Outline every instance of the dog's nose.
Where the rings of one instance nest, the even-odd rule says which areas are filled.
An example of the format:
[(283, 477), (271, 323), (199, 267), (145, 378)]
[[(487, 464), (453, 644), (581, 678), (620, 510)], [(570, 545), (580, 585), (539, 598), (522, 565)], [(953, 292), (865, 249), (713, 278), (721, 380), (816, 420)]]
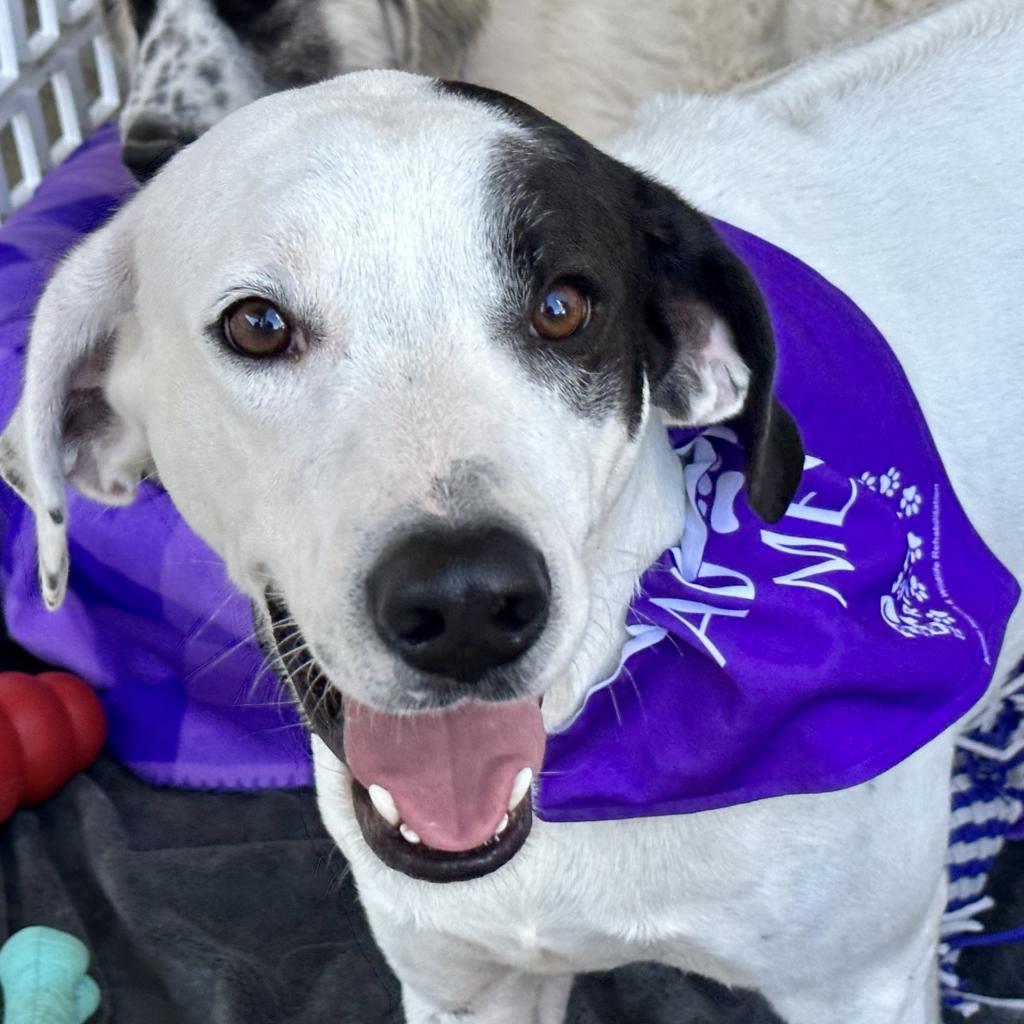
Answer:
[(144, 115), (135, 120), (129, 128), (122, 145), (122, 161), (139, 183), (145, 183), (182, 148), (195, 140), (196, 134), (181, 129), (166, 121)]
[(547, 619), (550, 599), (550, 583), (543, 555), (519, 535), (501, 527), (467, 530), (429, 530), (411, 535), (384, 555), (369, 574), (367, 585), (371, 612), (377, 630), (386, 645), (410, 665), (425, 672), (467, 683), (477, 682), (488, 669), (510, 662), (529, 649), (539, 636)]

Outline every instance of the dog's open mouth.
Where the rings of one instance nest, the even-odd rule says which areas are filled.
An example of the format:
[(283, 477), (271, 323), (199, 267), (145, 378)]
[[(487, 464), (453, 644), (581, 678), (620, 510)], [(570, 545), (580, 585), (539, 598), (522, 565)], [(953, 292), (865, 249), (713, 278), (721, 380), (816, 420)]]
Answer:
[(535, 701), (495, 702), (468, 700), (442, 710), (400, 715), (380, 711), (348, 699), (324, 701), (325, 675), (304, 656), (301, 667), (295, 664), (295, 654), (307, 648), (282, 600), (267, 593), (275, 649), (317, 733), (350, 769), (356, 818), (367, 844), (386, 865), (414, 878), (435, 882), (465, 881), (491, 873), (509, 861), (524, 844), (532, 826), (531, 787), (543, 759), (545, 735), (539, 704)]
[(357, 817), (367, 843), (386, 864), (411, 876), (431, 881), (465, 880), (487, 874), (506, 863), (522, 846), (532, 826), (530, 787), (544, 752), (544, 730), (536, 702), (494, 703), (470, 700), (443, 711), (401, 716), (383, 713), (345, 700), (345, 758), (352, 773)]

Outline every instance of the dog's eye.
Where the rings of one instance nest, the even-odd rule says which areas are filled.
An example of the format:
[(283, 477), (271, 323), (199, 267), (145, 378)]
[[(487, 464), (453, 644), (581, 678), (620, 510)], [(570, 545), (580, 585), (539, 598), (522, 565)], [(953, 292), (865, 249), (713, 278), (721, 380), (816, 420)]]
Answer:
[(251, 358), (261, 359), (279, 356), (288, 351), (292, 344), (294, 330), (279, 310), (269, 301), (257, 298), (247, 298), (236, 303), (225, 312), (223, 319), (223, 332), (230, 346), (238, 352)]
[(578, 332), (588, 323), (591, 310), (589, 298), (576, 286), (567, 282), (560, 282), (548, 289), (534, 310), (531, 318), (532, 328), (539, 337), (548, 340), (563, 340)]

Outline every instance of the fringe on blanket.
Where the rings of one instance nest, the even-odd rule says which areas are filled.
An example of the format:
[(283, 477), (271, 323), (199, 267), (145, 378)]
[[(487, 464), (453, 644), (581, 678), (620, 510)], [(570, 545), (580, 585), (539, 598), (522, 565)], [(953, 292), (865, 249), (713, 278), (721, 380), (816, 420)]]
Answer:
[(984, 892), (991, 867), (1007, 839), (1024, 839), (1024, 662), (996, 700), (986, 706), (958, 742), (952, 780), (952, 815), (948, 854), (949, 896), (942, 923), (938, 960), (943, 1004), (952, 1015), (970, 1019), (985, 1005), (1024, 1010), (1024, 999), (1002, 999), (969, 992), (956, 970), (962, 949), (1024, 941), (1024, 926), (996, 933), (986, 933), (977, 917), (995, 904)]

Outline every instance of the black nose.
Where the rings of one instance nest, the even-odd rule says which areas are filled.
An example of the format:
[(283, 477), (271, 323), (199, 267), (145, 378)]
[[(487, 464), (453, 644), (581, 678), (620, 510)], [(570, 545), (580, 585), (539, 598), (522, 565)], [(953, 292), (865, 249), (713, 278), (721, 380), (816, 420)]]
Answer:
[(196, 138), (195, 134), (172, 124), (149, 116), (141, 116), (132, 123), (122, 144), (122, 161), (139, 183), (146, 182), (181, 149)]
[(371, 612), (379, 635), (391, 650), (416, 669), (467, 683), (476, 682), (487, 670), (509, 662), (525, 652), (536, 641), (546, 622), (550, 598), (550, 584), (543, 556), (523, 538), (505, 528), (495, 527), (471, 530), (431, 530), (413, 534), (385, 554), (370, 573), (367, 584)]

